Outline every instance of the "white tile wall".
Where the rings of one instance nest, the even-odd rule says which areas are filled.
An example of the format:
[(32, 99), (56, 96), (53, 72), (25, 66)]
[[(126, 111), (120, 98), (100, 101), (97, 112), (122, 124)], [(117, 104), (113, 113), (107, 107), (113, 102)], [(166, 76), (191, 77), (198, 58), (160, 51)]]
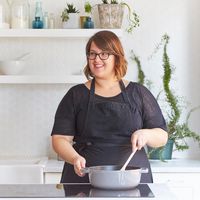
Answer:
[(0, 85), (0, 153), (0, 157), (3, 156), (44, 156), (48, 155), (53, 156), (53, 152), (51, 148), (50, 139), (50, 135), (53, 123), (55, 111), (59, 102), (71, 85), (4, 85)]

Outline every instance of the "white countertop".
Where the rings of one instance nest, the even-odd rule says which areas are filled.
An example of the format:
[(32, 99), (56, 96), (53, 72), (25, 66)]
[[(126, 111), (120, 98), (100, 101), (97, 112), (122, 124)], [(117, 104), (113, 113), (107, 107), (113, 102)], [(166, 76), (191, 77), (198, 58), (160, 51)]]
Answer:
[(152, 172), (156, 173), (161, 172), (166, 172), (182, 173), (180, 172), (196, 173), (200, 172), (200, 160), (184, 159), (173, 159), (171, 160), (167, 160), (164, 162), (157, 160), (150, 160), (151, 168), (152, 168)]
[[(137, 198), (135, 199), (146, 200), (176, 200), (175, 196), (171, 193), (169, 188), (168, 188), (166, 184), (148, 184), (155, 196), (156, 197), (150, 198)], [(82, 199), (87, 200), (96, 200), (97, 198), (83, 197), (85, 198), (77, 197), (78, 198), (72, 197), (68, 197), (70, 198), (65, 198), (71, 200), (77, 199), (75, 200), (79, 200)], [(0, 199), (2, 199), (9, 200), (7, 199), (17, 200), (21, 199), (26, 200), (30, 200), (30, 198), (1, 198)], [(108, 199), (111, 200), (115, 200), (119, 199), (119, 197), (113, 198), (107, 198), (103, 197), (105, 198), (98, 198), (100, 200)], [(51, 198), (31, 198), (32, 199), (42, 200), (46, 200), (53, 199)], [(130, 200), (130, 196), (129, 198), (121, 198), (120, 196), (120, 199), (125, 200)], [(59, 200), (62, 198), (53, 198), (55, 200)]]
[[(182, 159), (174, 159), (164, 162), (157, 160), (150, 160), (150, 162), (152, 170), (153, 173), (164, 172), (180, 172), (189, 172), (193, 173), (200, 172), (200, 160)], [(62, 172), (64, 161), (50, 160), (48, 160), (44, 169), (44, 173), (45, 172), (59, 173)]]

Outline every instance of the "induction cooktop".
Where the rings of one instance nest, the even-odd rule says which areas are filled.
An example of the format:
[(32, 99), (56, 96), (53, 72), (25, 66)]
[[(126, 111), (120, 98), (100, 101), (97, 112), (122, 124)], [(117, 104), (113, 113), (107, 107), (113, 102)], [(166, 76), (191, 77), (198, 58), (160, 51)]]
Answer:
[(129, 197), (134, 198), (145, 197), (151, 198), (155, 197), (151, 190), (147, 184), (140, 184), (136, 187), (132, 189), (126, 190), (108, 190), (98, 189), (93, 187), (89, 184), (88, 183), (78, 184), (77, 183), (71, 184), (68, 183), (64, 184), (29, 184), (7, 185), (0, 185), (0, 198), (55, 198), (76, 197), (110, 197)]

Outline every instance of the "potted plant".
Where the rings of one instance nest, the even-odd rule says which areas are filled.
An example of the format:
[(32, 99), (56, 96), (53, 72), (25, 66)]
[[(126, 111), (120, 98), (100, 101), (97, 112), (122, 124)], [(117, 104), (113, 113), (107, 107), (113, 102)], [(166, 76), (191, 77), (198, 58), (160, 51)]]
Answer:
[[(169, 37), (166, 33), (162, 38), (162, 40), (159, 46), (163, 44), (163, 64), (164, 74), (162, 79), (164, 92), (165, 96), (165, 100), (169, 106), (169, 111), (164, 110), (162, 111), (167, 112), (167, 118), (166, 123), (167, 121), (168, 135), (168, 143), (164, 147), (156, 148), (152, 148), (148, 147), (148, 154), (150, 159), (159, 159), (163, 161), (166, 159), (171, 159), (172, 155), (173, 145), (175, 150), (182, 151), (190, 148), (185, 138), (191, 138), (195, 140), (200, 146), (200, 135), (190, 129), (189, 124), (189, 119), (192, 113), (193, 112), (200, 108), (200, 106), (195, 107), (190, 110), (187, 115), (184, 123), (180, 123), (179, 121), (182, 113), (180, 99), (170, 87), (170, 82), (173, 70), (170, 61), (167, 51), (167, 46), (169, 42)], [(143, 72), (139, 58), (133, 54), (132, 59), (136, 62), (138, 69), (138, 79), (141, 84), (145, 84), (145, 76), (144, 72)], [(159, 98), (161, 91), (157, 97)], [(158, 46), (156, 52), (159, 48)]]
[(79, 10), (77, 10), (75, 6), (72, 4), (68, 4), (67, 2), (67, 5), (65, 9), (63, 11), (61, 15), (62, 20), (63, 24), (63, 28), (79, 28), (79, 15), (78, 17)]
[(124, 14), (124, 7), (127, 7), (128, 9), (128, 19), (129, 25), (127, 29), (127, 32), (132, 33), (134, 28), (138, 26), (139, 26), (139, 19), (138, 15), (134, 12), (128, 4), (124, 2), (120, 2), (117, 0), (109, 0), (111, 1), (106, 0), (102, 0), (102, 3), (97, 5), (99, 14), (100, 26), (102, 28), (121, 28), (123, 18)]
[(92, 7), (89, 1), (85, 2), (84, 8), (86, 14), (87, 12), (87, 16), (90, 16), (92, 11)]
[(92, 20), (92, 15), (91, 17), (92, 13), (92, 6), (88, 0), (86, 3), (85, 1), (84, 7), (85, 15), (80, 16), (80, 27), (83, 28), (94, 28), (94, 22)]

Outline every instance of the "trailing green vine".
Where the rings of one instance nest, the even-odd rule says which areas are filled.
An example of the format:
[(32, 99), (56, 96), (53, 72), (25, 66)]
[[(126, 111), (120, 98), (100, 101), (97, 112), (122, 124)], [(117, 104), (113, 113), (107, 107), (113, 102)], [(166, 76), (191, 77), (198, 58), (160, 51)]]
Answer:
[(143, 85), (144, 85), (145, 77), (145, 75), (142, 69), (140, 60), (138, 59), (140, 58), (136, 56), (133, 52), (132, 50), (132, 55), (131, 59), (136, 62), (138, 69), (138, 82)]

